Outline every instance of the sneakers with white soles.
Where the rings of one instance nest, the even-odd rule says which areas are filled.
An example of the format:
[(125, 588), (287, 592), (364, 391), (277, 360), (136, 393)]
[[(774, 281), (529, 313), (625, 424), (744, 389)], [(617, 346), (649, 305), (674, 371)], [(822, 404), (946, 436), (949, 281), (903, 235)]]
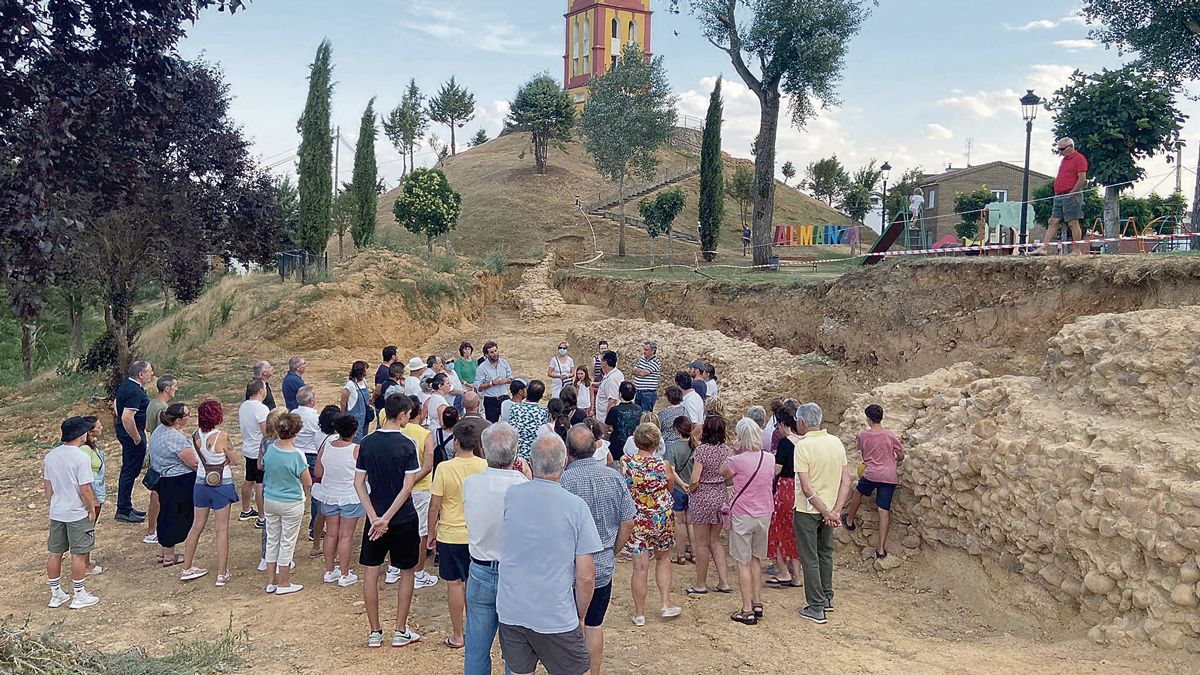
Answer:
[(358, 582), (359, 578), (352, 571), (346, 575), (340, 577), (337, 582), (339, 587), (348, 587)]
[(295, 593), (303, 589), (303, 585), (294, 583), (292, 583), (285, 587), (278, 587), (275, 592), (276, 595), (285, 595)]
[(410, 629), (403, 631), (393, 631), (392, 642), (392, 647), (403, 647), (421, 640), (421, 636)]
[(100, 599), (85, 590), (80, 591), (76, 591), (70, 605), (70, 609), (80, 609), (96, 605)]
[(48, 607), (50, 608), (56, 608), (61, 606), (71, 600), (71, 596), (59, 589), (52, 592)]

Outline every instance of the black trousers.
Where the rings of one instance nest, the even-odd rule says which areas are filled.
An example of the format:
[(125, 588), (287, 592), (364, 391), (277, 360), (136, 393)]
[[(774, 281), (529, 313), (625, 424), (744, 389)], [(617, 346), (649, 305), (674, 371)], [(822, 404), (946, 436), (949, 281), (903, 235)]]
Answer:
[(143, 431), (140, 443), (134, 444), (131, 439), (123, 434), (118, 436), (122, 449), (122, 461), (119, 476), (117, 503), (117, 513), (128, 514), (132, 509), (132, 491), (142, 471), (146, 456), (146, 435)]
[(509, 396), (505, 395), (497, 397), (484, 397), (484, 406), (485, 418), (492, 423), (497, 423), (500, 419), (501, 409), (503, 401), (509, 400)]

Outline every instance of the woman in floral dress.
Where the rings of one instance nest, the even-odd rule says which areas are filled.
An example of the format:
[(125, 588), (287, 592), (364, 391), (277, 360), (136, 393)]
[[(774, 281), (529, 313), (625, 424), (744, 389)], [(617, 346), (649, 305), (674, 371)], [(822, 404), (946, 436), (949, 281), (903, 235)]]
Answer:
[(645, 625), (645, 604), (648, 587), (649, 553), (655, 557), (656, 578), (661, 604), (660, 615), (664, 618), (678, 617), (682, 609), (670, 603), (672, 576), (670, 552), (674, 544), (674, 529), (672, 488), (682, 484), (670, 463), (663, 459), (655, 456), (662, 439), (659, 429), (649, 422), (641, 422), (632, 435), (638, 453), (623, 458), (622, 468), (637, 510), (626, 549), (633, 557), (633, 570), (631, 583), (635, 609), (633, 623), (637, 626)]
[(721, 474), (721, 469), (732, 452), (727, 442), (726, 424), (722, 416), (709, 413), (702, 427), (699, 444), (692, 455), (693, 461), (688, 509), (689, 519), (693, 526), (693, 548), (696, 558), (696, 581), (694, 586), (687, 589), (688, 595), (700, 595), (708, 593), (707, 576), (710, 560), (715, 564), (719, 583), (714, 590), (720, 593), (732, 593), (727, 578), (725, 550), (720, 541), (724, 513), (729, 501), (725, 478)]

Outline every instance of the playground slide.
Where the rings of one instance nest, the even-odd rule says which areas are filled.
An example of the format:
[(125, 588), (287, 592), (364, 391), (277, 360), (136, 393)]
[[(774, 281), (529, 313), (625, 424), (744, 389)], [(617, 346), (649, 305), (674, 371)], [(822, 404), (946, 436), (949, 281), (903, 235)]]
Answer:
[(904, 231), (905, 225), (903, 218), (898, 218), (890, 224), (890, 225), (880, 238), (876, 242), (868, 254), (862, 261), (862, 265), (871, 265), (876, 264), (884, 260), (884, 256), (874, 254), (880, 254), (888, 251), (891, 247), (900, 237)]

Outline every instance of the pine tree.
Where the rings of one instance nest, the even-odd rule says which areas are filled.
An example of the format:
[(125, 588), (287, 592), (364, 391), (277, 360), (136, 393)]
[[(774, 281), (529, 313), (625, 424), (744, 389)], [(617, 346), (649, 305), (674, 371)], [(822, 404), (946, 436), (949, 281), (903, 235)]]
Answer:
[(793, 179), (796, 175), (796, 169), (793, 163), (789, 160), (784, 163), (781, 169), (781, 171), (784, 177), (784, 183), (786, 187), (789, 180)]
[(508, 123), (514, 129), (529, 133), (538, 174), (545, 174), (549, 147), (553, 146), (565, 152), (567, 143), (573, 136), (575, 124), (575, 107), (570, 94), (562, 89), (555, 80), (547, 74), (541, 74), (531, 79), (520, 87), (510, 105)]
[(402, 176), (415, 169), (415, 148), (424, 136), (429, 121), (423, 106), (423, 97), (414, 79), (411, 79), (400, 102), (382, 121), (385, 134), (403, 157)]
[(426, 112), (430, 120), (449, 126), (450, 133), (450, 155), (456, 155), (456, 128), (461, 128), (474, 117), (475, 101), (474, 95), (456, 83), (456, 79), (453, 75), (449, 81), (442, 85), (437, 94), (429, 100)]
[(308, 97), (297, 127), (302, 136), (299, 151), (299, 239), (303, 249), (314, 254), (322, 253), (325, 249), (332, 231), (331, 213), (332, 193), (332, 131), (330, 123), (332, 84), (331, 42), (326, 38), (319, 46), (310, 69)]
[(720, 226), (724, 216), (724, 193), (723, 164), (721, 154), (721, 128), (723, 109), (721, 94), (721, 80), (719, 77), (710, 98), (703, 135), (700, 170), (699, 224), (702, 254), (705, 260), (710, 262), (715, 258), (719, 236)]
[(374, 145), (377, 133), (375, 123), (374, 98), (371, 98), (362, 116), (359, 134), (356, 146), (352, 179), (349, 190), (353, 197), (353, 218), (351, 226), (351, 232), (356, 248), (363, 249), (374, 241), (376, 222), (377, 168)]
[(486, 132), (483, 128), (479, 128), (469, 142), (470, 147), (475, 147), (486, 143), (489, 139)]

